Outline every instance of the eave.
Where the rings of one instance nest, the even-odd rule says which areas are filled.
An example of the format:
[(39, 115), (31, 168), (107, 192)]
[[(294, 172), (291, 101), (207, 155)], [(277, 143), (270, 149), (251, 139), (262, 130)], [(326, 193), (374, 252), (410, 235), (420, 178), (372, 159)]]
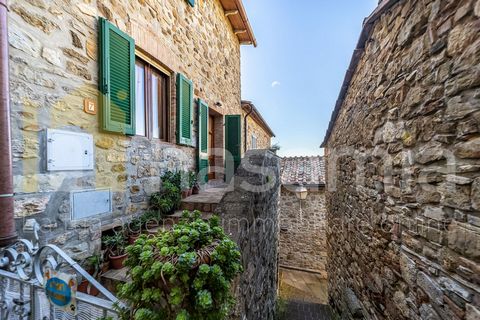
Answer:
[(249, 113), (250, 111), (252, 119), (266, 131), (270, 136), (271, 137), (276, 137), (275, 133), (272, 130), (253, 103), (249, 101), (242, 100), (241, 105), (242, 103), (242, 108), (244, 112)]
[(233, 30), (237, 37), (241, 45), (252, 45), (257, 46), (257, 42), (244, 7), (242, 1), (243, 0), (220, 0), (224, 10), (225, 15), (230, 22), (232, 26)]

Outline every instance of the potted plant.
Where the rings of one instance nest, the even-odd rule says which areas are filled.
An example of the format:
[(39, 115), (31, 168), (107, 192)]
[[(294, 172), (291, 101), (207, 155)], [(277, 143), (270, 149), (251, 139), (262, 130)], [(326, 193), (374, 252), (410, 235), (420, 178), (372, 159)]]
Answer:
[(131, 246), (127, 247), (128, 257), (125, 264), (131, 277), (131, 281), (120, 286), (118, 294), (120, 299), (128, 303), (130, 308), (125, 311), (124, 317), (128, 319), (163, 319), (167, 320), (186, 319), (225, 319), (233, 305), (233, 298), (231, 294), (231, 283), (242, 270), (241, 255), (236, 244), (224, 232), (220, 225), (218, 216), (204, 222), (200, 217), (201, 213), (196, 210), (193, 214), (184, 210), (183, 219), (170, 230), (162, 231), (156, 235), (150, 237), (143, 235)]
[(192, 194), (199, 194), (200, 191), (200, 187), (197, 181), (195, 179), (195, 181), (192, 188)]
[[(97, 278), (101, 272), (101, 268), (103, 261), (102, 255), (95, 255), (86, 259), (83, 265), (85, 269), (92, 277)], [(85, 293), (96, 297), (99, 293), (98, 289), (91, 284), (87, 279), (83, 279), (78, 285), (77, 290), (83, 293)]]
[(188, 181), (182, 181), (181, 188), (181, 194), (183, 200), (189, 196), (190, 188)]
[(151, 195), (150, 200), (150, 208), (155, 211), (159, 212), (160, 214), (167, 215), (171, 214), (179, 207), (181, 199), (180, 194), (180, 189), (172, 182), (168, 180), (164, 180), (162, 183), (162, 188), (160, 192), (155, 193)]
[(149, 233), (156, 232), (156, 228), (160, 225), (160, 222), (161, 216), (159, 211), (146, 211), (140, 218), (144, 227), (146, 232)]
[(102, 237), (102, 241), (104, 242), (108, 249), (109, 254), (108, 255), (110, 262), (111, 267), (114, 269), (123, 269), (123, 264), (128, 255), (125, 252), (126, 242), (123, 233), (114, 233), (113, 235), (107, 236)]
[(193, 193), (193, 189), (194, 187), (197, 183), (197, 176), (195, 172), (189, 172), (189, 187), (190, 187), (189, 191), (189, 195), (192, 195)]
[(141, 218), (142, 217), (135, 217), (127, 224), (128, 240), (128, 244), (133, 244), (135, 241), (140, 235), (142, 230), (143, 222)]

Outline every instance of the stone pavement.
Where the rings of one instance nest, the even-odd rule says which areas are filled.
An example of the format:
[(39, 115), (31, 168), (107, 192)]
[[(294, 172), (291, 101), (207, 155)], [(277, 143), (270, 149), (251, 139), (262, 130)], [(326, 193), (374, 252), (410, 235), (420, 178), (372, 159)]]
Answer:
[(313, 303), (298, 301), (289, 301), (287, 305), (287, 310), (284, 319), (287, 320), (331, 320), (331, 315), (330, 310), (328, 305), (317, 304)]
[(316, 320), (331, 319), (331, 314), (328, 305), (327, 280), (317, 274), (280, 268), (280, 296), (286, 301), (286, 311), (283, 318), (285, 320)]

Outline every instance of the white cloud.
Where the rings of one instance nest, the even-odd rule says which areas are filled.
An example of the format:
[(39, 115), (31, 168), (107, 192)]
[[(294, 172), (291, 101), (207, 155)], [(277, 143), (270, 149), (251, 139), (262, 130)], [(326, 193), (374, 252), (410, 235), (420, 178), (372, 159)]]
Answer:
[(278, 81), (273, 81), (271, 85), (272, 88), (274, 88), (281, 85), (282, 84)]

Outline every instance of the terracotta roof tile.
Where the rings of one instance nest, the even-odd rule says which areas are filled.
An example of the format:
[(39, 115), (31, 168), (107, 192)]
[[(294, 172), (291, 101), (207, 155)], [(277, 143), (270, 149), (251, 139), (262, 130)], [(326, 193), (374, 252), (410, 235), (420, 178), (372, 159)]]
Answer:
[(282, 184), (287, 185), (297, 184), (314, 185), (325, 185), (325, 167), (324, 158), (320, 156), (313, 156), (309, 157), (305, 156), (306, 157), (283, 157), (281, 163), (281, 176)]

